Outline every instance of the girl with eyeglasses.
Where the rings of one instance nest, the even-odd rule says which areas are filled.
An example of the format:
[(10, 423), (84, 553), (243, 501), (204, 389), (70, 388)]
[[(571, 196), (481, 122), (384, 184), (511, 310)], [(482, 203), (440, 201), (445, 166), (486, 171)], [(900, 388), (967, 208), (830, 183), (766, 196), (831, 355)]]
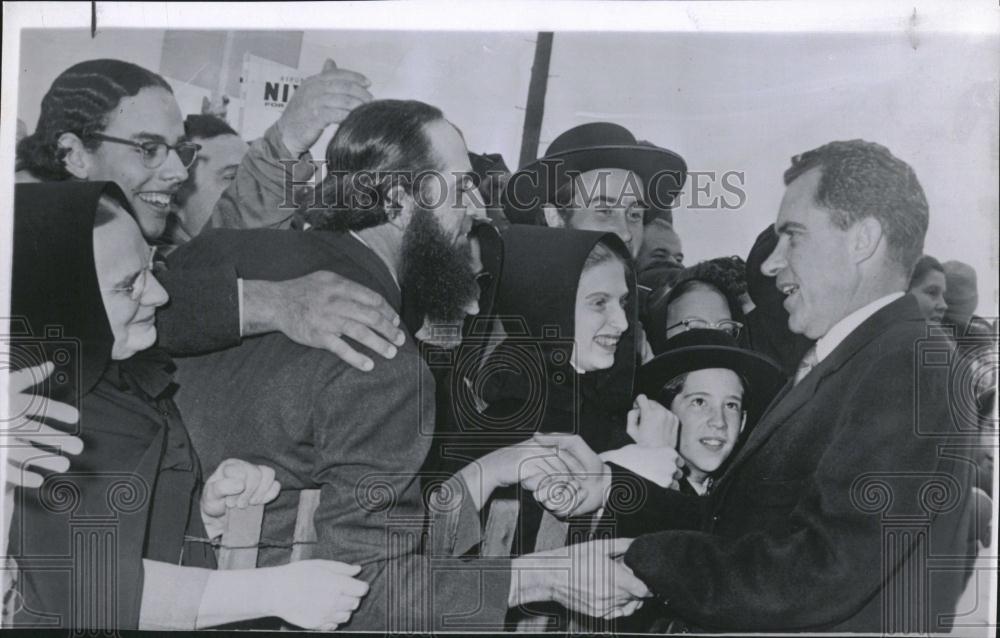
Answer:
[(718, 266), (712, 262), (702, 262), (681, 272), (673, 286), (655, 292), (648, 305), (647, 319), (644, 325), (653, 353), (658, 354), (663, 352), (668, 339), (689, 330), (698, 329), (711, 329), (720, 330), (739, 341), (743, 332), (744, 316), (740, 301), (732, 289), (732, 285)]

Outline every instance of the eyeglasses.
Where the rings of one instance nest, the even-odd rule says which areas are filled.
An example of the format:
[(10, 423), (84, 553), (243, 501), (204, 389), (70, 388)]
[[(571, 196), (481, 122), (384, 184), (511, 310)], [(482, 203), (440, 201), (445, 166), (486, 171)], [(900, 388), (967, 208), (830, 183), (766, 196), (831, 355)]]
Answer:
[(181, 142), (173, 146), (162, 141), (147, 141), (141, 142), (114, 137), (98, 133), (91, 133), (89, 137), (108, 142), (132, 146), (138, 151), (146, 168), (153, 169), (158, 168), (164, 164), (171, 149), (175, 152), (185, 168), (190, 168), (193, 164), (202, 145), (191, 142)]
[(102, 289), (102, 292), (114, 292), (128, 295), (132, 301), (139, 302), (140, 299), (147, 286), (148, 280), (156, 264), (155, 260), (157, 252), (157, 246), (149, 246), (149, 256), (146, 265), (130, 280), (128, 284), (106, 289)]
[(734, 338), (738, 337), (744, 325), (740, 322), (733, 320), (723, 320), (713, 323), (703, 319), (695, 318), (686, 319), (667, 327), (666, 330), (668, 333), (675, 328), (683, 326), (684, 331), (695, 329), (711, 329), (723, 331), (727, 333)]

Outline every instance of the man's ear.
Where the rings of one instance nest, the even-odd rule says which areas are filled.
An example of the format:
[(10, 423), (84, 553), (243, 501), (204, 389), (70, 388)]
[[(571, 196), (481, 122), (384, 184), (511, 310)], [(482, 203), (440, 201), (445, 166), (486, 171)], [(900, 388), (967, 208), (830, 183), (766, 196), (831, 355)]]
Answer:
[(555, 207), (550, 205), (543, 205), (543, 211), (546, 225), (553, 228), (564, 228), (566, 224), (565, 220)]
[(850, 230), (850, 249), (854, 263), (861, 263), (868, 260), (873, 256), (884, 241), (884, 236), (881, 224), (875, 217), (868, 216), (856, 222)]
[(82, 141), (76, 134), (67, 132), (62, 134), (57, 141), (57, 146), (64, 153), (63, 160), (64, 167), (73, 177), (83, 180), (88, 180), (90, 173), (90, 154), (84, 146)]
[(389, 223), (402, 231), (407, 227), (412, 216), (413, 208), (413, 200), (406, 192), (401, 185), (392, 185), (386, 192), (384, 206), (388, 219)]

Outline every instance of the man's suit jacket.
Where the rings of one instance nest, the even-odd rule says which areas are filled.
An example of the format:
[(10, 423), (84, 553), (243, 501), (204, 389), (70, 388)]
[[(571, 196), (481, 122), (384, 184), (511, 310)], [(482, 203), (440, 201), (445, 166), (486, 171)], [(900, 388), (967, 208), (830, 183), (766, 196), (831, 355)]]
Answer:
[[(372, 586), (347, 629), (418, 631), (444, 627), (444, 614), (469, 613), (468, 622), (498, 629), (505, 614), (510, 575), (508, 568), (431, 574), (421, 546), (426, 517), (418, 473), (429, 449), (434, 420), (434, 385), (430, 370), (419, 355), (411, 334), (391, 361), (373, 355), (375, 366), (371, 372), (359, 372), (328, 351), (300, 346), (279, 333), (244, 339), (239, 346), (215, 353), (178, 360), (178, 403), (207, 474), (229, 456), (274, 467), (283, 494), (265, 510), (260, 565), (287, 563), (294, 528), (298, 489), (321, 489), (321, 500), (314, 519), (318, 537), (317, 557), (363, 565), (360, 577)], [(328, 231), (257, 230), (209, 230), (171, 255), (171, 269), (232, 264), (243, 278), (282, 281), (320, 270), (336, 272), (381, 294), (398, 312), (401, 294), (385, 264), (368, 248), (352, 236)]]
[(920, 632), (946, 630), (975, 552), (968, 544), (973, 466), (956, 448), (969, 434), (951, 411), (948, 352), (935, 343), (928, 353), (925, 323), (912, 296), (905, 296), (877, 312), (850, 334), (796, 386), (787, 386), (752, 432), (713, 491), (703, 531), (669, 531), (638, 537), (627, 552), (626, 563), (650, 586), (670, 614), (697, 628), (725, 631), (791, 631)]

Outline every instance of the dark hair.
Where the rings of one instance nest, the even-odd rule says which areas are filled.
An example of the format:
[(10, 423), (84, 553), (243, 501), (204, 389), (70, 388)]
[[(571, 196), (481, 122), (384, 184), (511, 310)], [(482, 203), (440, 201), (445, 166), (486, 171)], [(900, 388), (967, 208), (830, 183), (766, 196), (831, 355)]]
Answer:
[[(339, 126), (326, 151), (328, 173), (321, 186), (322, 207), (306, 211), (305, 220), (318, 229), (341, 230), (358, 230), (383, 224), (389, 220), (385, 199), (389, 188), (399, 185), (412, 196), (416, 178), (442, 169), (424, 129), (429, 123), (445, 119), (437, 107), (413, 100), (376, 100), (355, 108)], [(421, 179), (417, 189), (427, 184)]]
[[(552, 201), (548, 203), (554, 207), (560, 216), (567, 225), (570, 223), (575, 213), (574, 202), (577, 176), (572, 176), (556, 189)], [(537, 214), (541, 216), (541, 224), (546, 225), (544, 218), (544, 209), (540, 208)]]
[(238, 134), (225, 120), (216, 116), (208, 114), (192, 114), (187, 116), (184, 122), (185, 134), (188, 139), (210, 139), (221, 136), (228, 135), (238, 136)]
[(815, 203), (827, 209), (833, 224), (843, 230), (862, 219), (873, 216), (880, 224), (887, 241), (890, 257), (909, 273), (922, 252), (929, 216), (928, 204), (923, 190), (912, 168), (881, 145), (862, 140), (832, 142), (794, 157), (783, 178), (786, 186), (813, 167), (821, 169), (820, 178), (814, 197)]
[[(666, 296), (665, 303), (667, 307), (688, 291), (701, 288), (713, 290), (719, 293), (725, 300), (730, 311), (731, 318), (737, 321), (744, 322), (744, 316), (739, 295), (746, 291), (745, 279), (739, 279), (739, 269), (737, 264), (722, 263), (732, 258), (721, 258), (713, 260), (700, 262), (681, 271)], [(743, 273), (745, 278), (745, 269)]]
[(929, 272), (936, 271), (946, 274), (942, 264), (938, 260), (931, 256), (927, 255), (923, 255), (916, 263), (913, 269), (908, 287), (908, 289), (911, 289), (920, 283)]
[(682, 391), (689, 373), (685, 372), (674, 377), (665, 383), (662, 388), (657, 399), (665, 408), (670, 409), (673, 401)]
[[(664, 384), (657, 397), (649, 397), (656, 399), (665, 407), (669, 410), (674, 399), (682, 392), (689, 374), (700, 369), (696, 369), (679, 374), (668, 381)], [(733, 369), (722, 367), (725, 369), (732, 371), (738, 378), (744, 391), (744, 399), (742, 407), (743, 412), (747, 412), (746, 402), (745, 398), (750, 386), (747, 378)]]
[(114, 59), (97, 59), (82, 62), (72, 66), (57, 77), (42, 100), (40, 117), (34, 133), (22, 139), (16, 146), (16, 170), (27, 170), (41, 180), (65, 180), (71, 177), (64, 165), (65, 150), (58, 147), (59, 137), (65, 133), (73, 133), (81, 139), (85, 148), (95, 150), (101, 141), (91, 138), (90, 134), (103, 131), (107, 127), (109, 116), (124, 97), (137, 95), (142, 89), (150, 87), (162, 88), (172, 94), (172, 89), (160, 75), (134, 64)]

